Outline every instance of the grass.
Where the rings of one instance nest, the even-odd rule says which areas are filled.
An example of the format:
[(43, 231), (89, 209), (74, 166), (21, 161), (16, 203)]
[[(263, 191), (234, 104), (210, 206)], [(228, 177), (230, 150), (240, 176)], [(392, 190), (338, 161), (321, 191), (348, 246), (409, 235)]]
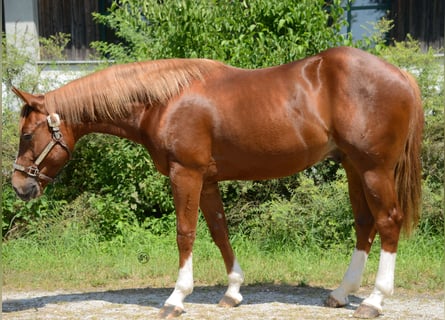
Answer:
[[(3, 268), (3, 288), (7, 290), (86, 290), (99, 287), (106, 289), (145, 287), (173, 287), (177, 274), (178, 257), (174, 233), (156, 236), (140, 229), (130, 230), (126, 236), (102, 243), (93, 235), (81, 230), (53, 237), (43, 243), (39, 243), (31, 238), (21, 238), (4, 243), (2, 248)], [(266, 283), (317, 286), (328, 288), (334, 288), (339, 284), (348, 265), (352, 248), (338, 248), (327, 250), (321, 250), (317, 248), (280, 248), (272, 252), (264, 250), (256, 244), (241, 237), (233, 237), (232, 242), (239, 261), (245, 273), (245, 284), (262, 284)], [(443, 290), (444, 279), (443, 274), (443, 239), (415, 237), (413, 239), (401, 241), (397, 260), (396, 277), (396, 287), (422, 292), (437, 292)], [(226, 285), (227, 279), (222, 259), (218, 250), (211, 240), (208, 232), (204, 227), (200, 226), (194, 249), (194, 276), (196, 285)], [(378, 265), (379, 243), (375, 243), (371, 253), (363, 279), (363, 286), (373, 286)]]

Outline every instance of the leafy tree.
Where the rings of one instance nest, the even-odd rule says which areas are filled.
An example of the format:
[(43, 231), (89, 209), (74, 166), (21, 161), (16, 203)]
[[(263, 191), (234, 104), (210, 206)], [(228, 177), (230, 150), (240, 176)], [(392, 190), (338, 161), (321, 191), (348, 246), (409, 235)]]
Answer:
[(301, 58), (342, 43), (343, 39), (339, 32), (343, 22), (342, 17), (343, 11), (338, 0), (331, 1), (319, 0), (287, 0), (275, 2), (267, 0), (219, 1), (167, 0), (163, 1), (153, 0), (115, 0), (107, 15), (95, 14), (96, 20), (110, 27), (122, 41), (114, 44), (97, 42), (93, 45), (103, 56), (120, 62), (127, 61), (176, 57), (181, 58), (191, 58), (196, 57), (216, 59), (236, 66), (252, 68), (280, 64)]

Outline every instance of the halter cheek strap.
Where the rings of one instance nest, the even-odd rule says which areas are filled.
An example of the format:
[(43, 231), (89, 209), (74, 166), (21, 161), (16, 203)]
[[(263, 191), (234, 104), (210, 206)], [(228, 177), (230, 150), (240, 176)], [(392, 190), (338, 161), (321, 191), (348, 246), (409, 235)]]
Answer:
[(47, 116), (47, 122), (49, 127), (52, 134), (52, 139), (47, 145), (31, 166), (26, 167), (21, 165), (16, 162), (13, 164), (13, 168), (18, 171), (25, 172), (28, 176), (47, 181), (51, 183), (54, 179), (44, 174), (40, 173), (39, 166), (52, 150), (54, 146), (58, 144), (63, 147), (68, 154), (70, 160), (71, 158), (71, 152), (68, 146), (63, 140), (63, 136), (60, 130), (60, 123), (61, 123), (59, 115), (54, 113)]

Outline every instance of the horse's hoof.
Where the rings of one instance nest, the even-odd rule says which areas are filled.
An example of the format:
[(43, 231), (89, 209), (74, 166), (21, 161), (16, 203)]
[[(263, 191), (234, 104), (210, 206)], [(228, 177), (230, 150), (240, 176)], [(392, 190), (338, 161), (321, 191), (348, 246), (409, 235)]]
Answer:
[(218, 305), (221, 307), (232, 308), (230, 307), (235, 307), (239, 306), (241, 302), (236, 300), (235, 299), (225, 295), (220, 301)]
[(183, 309), (177, 306), (169, 305), (164, 305), (160, 310), (158, 316), (159, 318), (164, 319), (170, 319), (175, 318), (180, 316), (184, 311)]
[(345, 306), (347, 304), (341, 303), (331, 295), (329, 295), (327, 299), (324, 301), (324, 305), (327, 307), (334, 308), (340, 308)]
[(366, 319), (370, 319), (377, 318), (381, 313), (378, 309), (372, 306), (364, 304), (361, 304), (355, 311), (353, 316), (356, 318)]

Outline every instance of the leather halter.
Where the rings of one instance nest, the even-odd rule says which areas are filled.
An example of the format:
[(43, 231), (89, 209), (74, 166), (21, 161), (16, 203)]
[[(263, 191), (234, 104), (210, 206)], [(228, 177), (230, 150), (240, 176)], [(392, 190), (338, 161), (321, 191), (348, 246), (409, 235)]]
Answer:
[(52, 139), (47, 145), (31, 166), (26, 167), (21, 165), (17, 163), (17, 159), (13, 166), (13, 168), (16, 170), (24, 173), (31, 177), (41, 180), (52, 182), (54, 179), (40, 172), (39, 166), (48, 155), (51, 151), (55, 145), (59, 144), (68, 154), (70, 160), (71, 158), (71, 152), (68, 146), (63, 140), (63, 136), (59, 129), (60, 123), (60, 118), (58, 114), (54, 113), (47, 116), (47, 120), (49, 128), (52, 134)]

